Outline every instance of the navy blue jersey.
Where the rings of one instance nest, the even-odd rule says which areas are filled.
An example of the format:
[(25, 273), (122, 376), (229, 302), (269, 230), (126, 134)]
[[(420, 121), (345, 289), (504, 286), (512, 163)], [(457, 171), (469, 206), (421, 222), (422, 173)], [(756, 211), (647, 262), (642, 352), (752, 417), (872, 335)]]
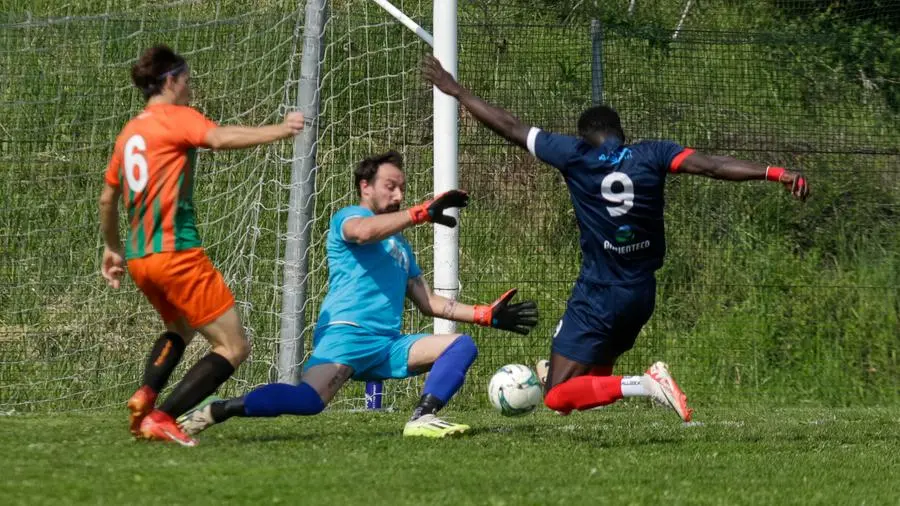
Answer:
[(580, 241), (583, 257), (580, 279), (599, 284), (632, 284), (648, 279), (662, 265), (666, 247), (663, 218), (665, 177), (667, 173), (676, 171), (682, 160), (692, 152), (671, 141), (648, 141), (624, 146), (618, 138), (610, 138), (601, 147), (595, 147), (575, 137), (551, 133), (532, 128), (528, 136), (528, 147), (533, 155), (560, 170), (567, 184), (580, 232)]

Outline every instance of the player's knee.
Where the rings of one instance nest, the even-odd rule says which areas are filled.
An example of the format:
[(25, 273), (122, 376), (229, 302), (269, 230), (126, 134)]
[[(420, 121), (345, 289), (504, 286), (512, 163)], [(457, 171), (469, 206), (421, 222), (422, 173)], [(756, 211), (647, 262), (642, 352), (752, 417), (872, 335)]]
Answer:
[(246, 360), (249, 357), (251, 349), (249, 341), (243, 338), (236, 346), (235, 353), (236, 357), (242, 362)]
[(451, 347), (458, 351), (459, 354), (467, 359), (470, 365), (478, 357), (478, 349), (472, 337), (467, 334), (461, 334), (451, 345)]
[(249, 357), (250, 351), (250, 343), (246, 339), (241, 338), (225, 344), (221, 347), (223, 348), (219, 353), (229, 360), (232, 365), (236, 366), (242, 363)]
[(545, 391), (544, 396), (544, 405), (548, 408), (555, 411), (563, 411), (567, 410), (565, 401), (562, 395), (558, 385)]
[(301, 415), (314, 415), (324, 411), (325, 404), (320, 396), (313, 387), (306, 383), (303, 383), (293, 388), (291, 393), (290, 414)]

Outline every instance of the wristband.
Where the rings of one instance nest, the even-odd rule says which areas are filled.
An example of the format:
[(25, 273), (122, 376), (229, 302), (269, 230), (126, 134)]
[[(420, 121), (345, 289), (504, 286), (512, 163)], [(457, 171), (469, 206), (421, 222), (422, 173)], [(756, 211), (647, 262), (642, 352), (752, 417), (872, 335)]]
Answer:
[(765, 175), (765, 179), (769, 181), (781, 182), (781, 178), (785, 172), (785, 170), (783, 167), (773, 166), (767, 166)]
[(478, 325), (486, 327), (491, 327), (492, 323), (492, 307), (487, 305), (475, 305), (474, 308), (474, 315), (473, 322)]
[(414, 224), (418, 225), (419, 224), (431, 221), (431, 217), (428, 211), (428, 207), (432, 201), (428, 201), (422, 204), (417, 205), (408, 209), (408, 213), (412, 220)]

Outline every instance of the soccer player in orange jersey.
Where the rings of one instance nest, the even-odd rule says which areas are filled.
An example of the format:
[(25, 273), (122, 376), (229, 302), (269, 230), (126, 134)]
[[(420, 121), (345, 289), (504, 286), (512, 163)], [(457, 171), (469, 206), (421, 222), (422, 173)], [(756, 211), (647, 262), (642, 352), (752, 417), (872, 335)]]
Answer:
[[(249, 345), (229, 287), (204, 252), (195, 222), (192, 199), (196, 148), (237, 149), (269, 143), (294, 136), (303, 129), (304, 116), (298, 112), (288, 113), (282, 123), (260, 127), (218, 126), (188, 105), (191, 97), (190, 70), (184, 58), (161, 44), (146, 50), (132, 70), (132, 80), (148, 100), (145, 109), (126, 124), (116, 140), (100, 199), (100, 222), (105, 245), (101, 266), (102, 276), (112, 288), (118, 288), (125, 269), (162, 318), (167, 330), (157, 339), (146, 362), (142, 385), (128, 402), (131, 432), (137, 437), (174, 441), (186, 446), (195, 446), (195, 441), (180, 430), (173, 419), (214, 392), (248, 356)], [(212, 350), (194, 365), (159, 408), (155, 408), (157, 397), (196, 331), (200, 332), (211, 344)], [(124, 246), (118, 232), (118, 200), (123, 200), (129, 226)]]

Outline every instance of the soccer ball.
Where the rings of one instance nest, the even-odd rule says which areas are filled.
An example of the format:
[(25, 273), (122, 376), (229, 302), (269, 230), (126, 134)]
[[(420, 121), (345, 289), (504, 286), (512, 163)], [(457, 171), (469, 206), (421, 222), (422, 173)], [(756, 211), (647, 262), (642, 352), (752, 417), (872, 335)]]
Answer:
[(489, 383), (488, 393), (491, 404), (504, 416), (520, 416), (531, 412), (542, 402), (542, 389), (538, 378), (532, 369), (524, 365), (516, 364), (510, 364), (502, 367), (494, 374)]

